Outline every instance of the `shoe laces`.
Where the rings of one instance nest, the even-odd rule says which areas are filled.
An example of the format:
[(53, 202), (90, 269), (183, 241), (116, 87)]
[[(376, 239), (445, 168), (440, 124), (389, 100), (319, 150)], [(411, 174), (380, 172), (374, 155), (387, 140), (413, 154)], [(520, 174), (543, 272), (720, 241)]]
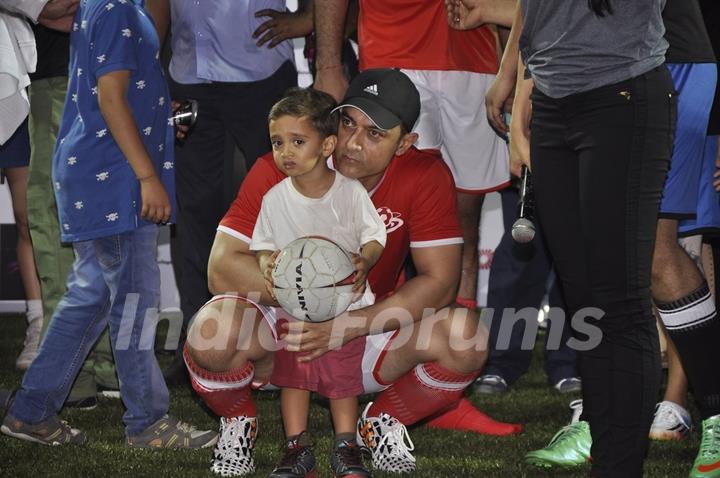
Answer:
[(714, 419), (707, 419), (703, 427), (702, 438), (699, 453), (703, 458), (710, 458), (715, 459), (720, 453), (720, 416)]
[(346, 443), (335, 448), (335, 453), (340, 456), (343, 463), (348, 467), (364, 467), (361, 456), (362, 451), (361, 447), (346, 442)]
[(192, 435), (197, 429), (196, 427), (186, 422), (181, 421), (177, 421), (176, 426), (176, 428), (183, 432), (187, 434)]
[(414, 450), (414, 445), (404, 424), (396, 420), (394, 424), (388, 426), (389, 429), (383, 434), (378, 443), (377, 448), (382, 448), (384, 444), (387, 449), (392, 450), (391, 453), (394, 454), (399, 455), (413, 462), (416, 460), (415, 459), (410, 452)]
[(237, 455), (237, 450), (241, 450), (241, 444), (240, 437), (242, 429), (241, 426), (242, 424), (240, 418), (230, 418), (221, 417), (221, 434), (216, 451), (217, 458), (224, 460), (234, 459)]
[(560, 429), (553, 437), (550, 441), (548, 447), (553, 446), (567, 439), (570, 439), (585, 432), (584, 429), (583, 422), (577, 422), (568, 425)]
[(295, 443), (293, 443), (285, 448), (285, 452), (279, 464), (279, 467), (288, 467), (292, 468), (297, 464), (298, 458), (308, 447)]
[(658, 404), (653, 423), (653, 426), (660, 428), (667, 429), (673, 428), (675, 426), (680, 423), (687, 427), (687, 422), (678, 409), (680, 407), (663, 402)]

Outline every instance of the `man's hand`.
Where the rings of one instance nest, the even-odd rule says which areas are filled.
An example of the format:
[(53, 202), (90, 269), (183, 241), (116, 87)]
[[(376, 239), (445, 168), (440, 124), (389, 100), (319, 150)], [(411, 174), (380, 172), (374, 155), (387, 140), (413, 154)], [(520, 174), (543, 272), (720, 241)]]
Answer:
[(79, 0), (52, 0), (45, 4), (45, 5), (38, 18), (38, 23), (48, 28), (68, 33), (71, 29), (74, 15), (79, 5)]
[(451, 28), (459, 30), (468, 30), (480, 26), (486, 22), (482, 15), (482, 8), (478, 7), (480, 2), (469, 0), (445, 0), (445, 5), (447, 13), (447, 18), (448, 24)]
[(487, 119), (491, 126), (503, 137), (507, 137), (509, 129), (505, 121), (504, 112), (512, 112), (512, 106), (513, 92), (515, 85), (515, 78), (507, 75), (499, 74), (496, 78), (487, 92), (485, 98)]
[(283, 41), (290, 39), (304, 36), (310, 33), (313, 28), (313, 24), (312, 11), (308, 12), (282, 12), (272, 9), (264, 9), (255, 13), (255, 17), (269, 17), (269, 19), (262, 23), (253, 33), (253, 38), (257, 39), (256, 46), (262, 46), (267, 43), (267, 48), (273, 48)]
[(166, 191), (156, 174), (151, 176), (140, 180), (141, 188), (141, 194), (142, 206), (141, 217), (146, 220), (156, 223), (165, 223), (170, 219), (171, 211), (171, 205)]
[[(188, 126), (175, 124), (175, 136), (177, 140), (181, 141), (181, 142), (185, 140), (188, 134), (190, 128)], [(177, 111), (182, 105), (180, 102), (173, 100), (171, 102), (171, 109), (173, 116)]]
[(332, 320), (321, 322), (308, 322), (298, 321), (281, 324), (280, 339), (286, 342), (288, 351), (304, 353), (299, 357), (298, 362), (308, 362), (319, 357), (329, 351), (337, 349), (357, 336), (352, 328), (342, 326), (341, 322), (348, 316), (344, 314)]

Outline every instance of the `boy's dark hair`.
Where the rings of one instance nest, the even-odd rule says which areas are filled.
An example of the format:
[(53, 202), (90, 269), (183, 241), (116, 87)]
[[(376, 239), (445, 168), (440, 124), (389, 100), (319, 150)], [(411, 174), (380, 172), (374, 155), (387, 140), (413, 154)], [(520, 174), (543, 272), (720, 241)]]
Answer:
[(314, 128), (324, 137), (337, 134), (339, 116), (338, 112), (331, 111), (338, 105), (333, 97), (326, 93), (314, 89), (294, 87), (286, 91), (285, 96), (273, 106), (268, 116), (268, 122), (278, 119), (282, 116), (307, 117), (312, 123)]

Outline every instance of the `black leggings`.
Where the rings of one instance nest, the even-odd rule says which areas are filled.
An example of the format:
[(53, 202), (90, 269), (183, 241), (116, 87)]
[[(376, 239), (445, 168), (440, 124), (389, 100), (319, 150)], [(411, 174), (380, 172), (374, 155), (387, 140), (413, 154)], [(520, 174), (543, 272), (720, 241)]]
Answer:
[(597, 307), (606, 313), (601, 320), (590, 321), (602, 331), (603, 338), (597, 347), (579, 354), (579, 364), (583, 382), (584, 418), (591, 424), (593, 469), (592, 476), (600, 478), (641, 477), (643, 461), (647, 450), (648, 434), (660, 382), (659, 343), (651, 307), (650, 274), (659, 204), (671, 154), (676, 115), (676, 101), (671, 77), (663, 65), (630, 80), (555, 100), (535, 90), (532, 95), (531, 154), (538, 214), (565, 293), (569, 314), (587, 307)]

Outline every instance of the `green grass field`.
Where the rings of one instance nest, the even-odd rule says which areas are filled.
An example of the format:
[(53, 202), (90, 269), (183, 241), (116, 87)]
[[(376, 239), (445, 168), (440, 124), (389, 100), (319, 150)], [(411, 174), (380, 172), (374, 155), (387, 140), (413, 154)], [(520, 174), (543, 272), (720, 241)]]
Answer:
[[(523, 457), (526, 451), (544, 446), (551, 437), (570, 417), (567, 405), (574, 396), (562, 396), (547, 386), (541, 360), (535, 360), (530, 372), (508, 393), (498, 396), (473, 396), (472, 401), (496, 418), (525, 424), (525, 432), (517, 437), (494, 438), (467, 433), (431, 431), (423, 427), (415, 427), (410, 430), (416, 449), (418, 469), (414, 476), (431, 478), (492, 477), (514, 478), (527, 477), (583, 477), (588, 475), (589, 467), (567, 470), (538, 470), (523, 464)], [(45, 447), (20, 441), (0, 435), (0, 476), (59, 477), (63, 478), (132, 476), (145, 477), (191, 477), (214, 476), (208, 471), (212, 451), (145, 451), (128, 449), (123, 443), (122, 406), (119, 400), (101, 399), (98, 408), (88, 411), (71, 410), (62, 412), (62, 418), (88, 433), (88, 443), (82, 447)], [(264, 393), (257, 397), (259, 416), (259, 435), (256, 452), (257, 476), (267, 476), (278, 458), (283, 438), (277, 395)], [(699, 441), (698, 434), (695, 430), (689, 439), (681, 442), (652, 444), (646, 464), (646, 476), (654, 478), (677, 478), (686, 477)], [(14, 360), (21, 347), (24, 331), (24, 319), (19, 316), (0, 316), (0, 388), (13, 388), (19, 385), (22, 375), (14, 369)], [(319, 461), (320, 477), (329, 476), (328, 467), (331, 442), (331, 428), (328, 410), (320, 399), (313, 403), (310, 430), (316, 441), (316, 455)], [(171, 389), (171, 413), (202, 428), (216, 428), (218, 423), (215, 417), (204, 410), (188, 388)], [(395, 476), (376, 472), (375, 477)]]

